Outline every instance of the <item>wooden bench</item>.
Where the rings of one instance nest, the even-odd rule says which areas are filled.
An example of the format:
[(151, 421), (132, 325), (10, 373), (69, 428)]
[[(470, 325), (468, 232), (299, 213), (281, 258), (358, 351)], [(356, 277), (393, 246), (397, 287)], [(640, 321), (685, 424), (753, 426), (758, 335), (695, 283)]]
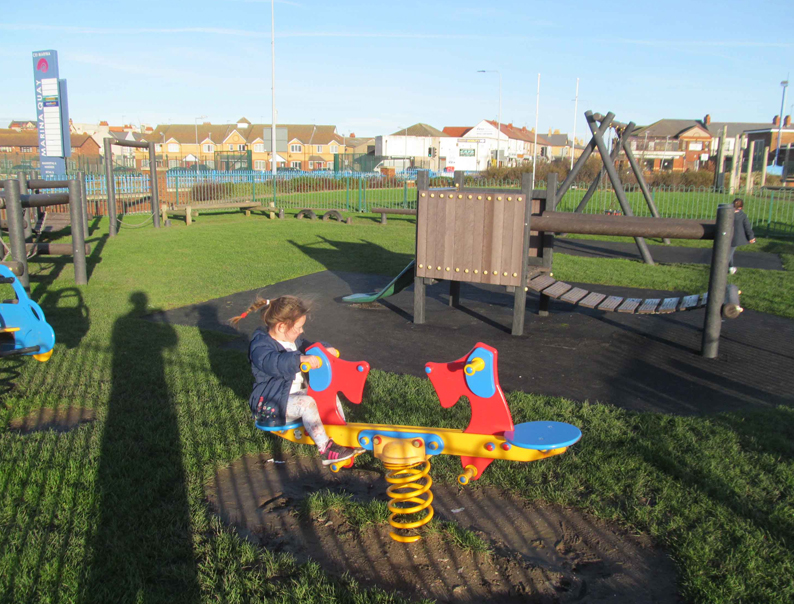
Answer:
[(380, 224), (387, 224), (387, 214), (400, 215), (405, 215), (416, 216), (417, 212), (417, 209), (393, 208), (372, 208), (372, 213), (380, 213), (381, 217)]
[(163, 223), (166, 221), (169, 215), (181, 216), (185, 216), (187, 226), (192, 224), (192, 220), (198, 217), (200, 211), (213, 210), (238, 209), (244, 211), (246, 216), (250, 216), (251, 209), (263, 207), (259, 202), (237, 202), (235, 203), (220, 203), (191, 205), (177, 206), (170, 208), (163, 204), (161, 206), (161, 211)]

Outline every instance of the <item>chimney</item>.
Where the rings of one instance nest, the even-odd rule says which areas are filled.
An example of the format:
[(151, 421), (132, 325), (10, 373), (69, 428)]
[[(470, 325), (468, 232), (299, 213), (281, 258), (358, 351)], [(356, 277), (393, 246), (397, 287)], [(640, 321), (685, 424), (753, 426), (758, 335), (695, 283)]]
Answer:
[(513, 124), (511, 123), (509, 123), (508, 126), (511, 130), (513, 128)]
[(711, 119), (710, 114), (706, 114), (703, 120), (704, 124), (707, 126), (711, 123)]
[(775, 115), (772, 121), (773, 126), (779, 126), (780, 124), (780, 117), (779, 115)]
[(350, 133), (348, 138), (355, 138), (356, 136), (354, 132), (352, 132)]
[(790, 127), (791, 123), (791, 115), (788, 115), (784, 117), (783, 127)]
[(553, 135), (552, 134), (552, 128), (549, 128), (548, 133), (549, 136)]

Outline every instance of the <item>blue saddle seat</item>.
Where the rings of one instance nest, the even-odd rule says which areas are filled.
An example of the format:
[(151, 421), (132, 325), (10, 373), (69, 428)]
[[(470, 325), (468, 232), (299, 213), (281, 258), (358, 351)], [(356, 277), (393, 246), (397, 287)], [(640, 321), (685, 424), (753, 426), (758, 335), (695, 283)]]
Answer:
[(536, 421), (522, 423), (515, 426), (514, 430), (504, 432), (504, 439), (516, 447), (537, 450), (549, 450), (571, 446), (581, 439), (582, 434), (580, 429), (570, 424), (552, 421)]
[(299, 428), (303, 426), (302, 420), (298, 420), (284, 424), (268, 425), (262, 424), (255, 422), (255, 425), (257, 429), (267, 432), (280, 432), (294, 429)]

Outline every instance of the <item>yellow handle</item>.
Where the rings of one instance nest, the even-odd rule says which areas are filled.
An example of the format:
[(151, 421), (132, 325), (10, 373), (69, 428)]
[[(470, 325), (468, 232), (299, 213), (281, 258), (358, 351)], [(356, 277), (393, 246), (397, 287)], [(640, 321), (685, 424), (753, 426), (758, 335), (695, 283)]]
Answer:
[(464, 472), (458, 476), (458, 480), (461, 485), (467, 485), (471, 479), (477, 476), (477, 468), (473, 465), (467, 465)]
[(485, 362), (482, 358), (476, 357), (466, 364), (464, 368), (466, 375), (472, 376), (477, 372), (485, 369)]
[[(300, 368), (302, 372), (307, 372), (312, 368), (309, 362), (305, 362), (301, 363)], [(319, 363), (319, 364), (318, 368), (322, 366), (322, 358), (316, 356), (314, 357), (318, 359)]]

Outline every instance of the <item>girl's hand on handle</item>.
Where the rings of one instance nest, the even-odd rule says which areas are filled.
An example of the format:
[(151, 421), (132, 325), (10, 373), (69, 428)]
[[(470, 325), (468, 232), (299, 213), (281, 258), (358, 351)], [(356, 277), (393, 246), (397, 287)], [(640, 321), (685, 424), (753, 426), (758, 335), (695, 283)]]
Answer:
[(749, 243), (752, 244), (756, 243), (756, 239), (754, 238), (750, 240)]
[(321, 367), (322, 363), (320, 356), (310, 355), (303, 355), (300, 357), (301, 367), (301, 371), (307, 371), (310, 369), (316, 369)]
[(327, 350), (337, 358), (341, 357), (339, 352), (336, 348), (332, 347), (327, 348)]

